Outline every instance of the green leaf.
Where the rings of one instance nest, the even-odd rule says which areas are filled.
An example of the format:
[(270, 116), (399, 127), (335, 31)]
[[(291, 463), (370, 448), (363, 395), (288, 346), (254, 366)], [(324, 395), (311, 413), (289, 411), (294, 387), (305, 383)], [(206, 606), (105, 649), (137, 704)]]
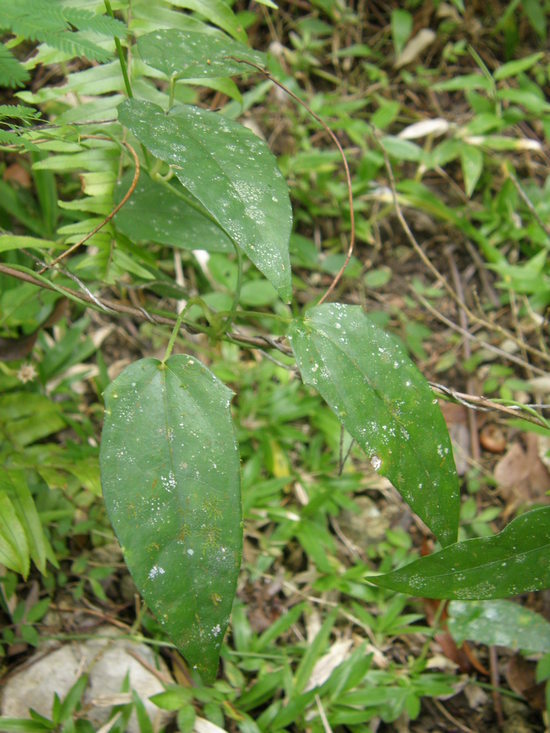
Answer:
[(89, 678), (87, 674), (82, 674), (72, 686), (65, 697), (60, 707), (58, 722), (63, 723), (68, 721), (82, 701), (82, 697), (88, 684), (88, 680)]
[(449, 605), (448, 628), (458, 645), (468, 640), (488, 645), (497, 645), (519, 650), (528, 650), (543, 653), (550, 653), (550, 623), (538, 614), (514, 602), (503, 600), (492, 600), (488, 601), (452, 601)]
[(189, 705), (179, 710), (177, 718), (178, 728), (181, 733), (192, 733), (196, 730), (195, 726), (196, 718), (196, 712), (192, 705)]
[(500, 66), (493, 74), (495, 80), (499, 81), (519, 74), (526, 71), (539, 62), (543, 56), (543, 52), (539, 52), (520, 59), (511, 61)]
[(160, 693), (150, 696), (149, 699), (158, 707), (162, 709), (172, 711), (181, 709), (182, 707), (190, 704), (192, 696), (190, 689), (179, 686), (173, 686)]
[(413, 19), (411, 15), (408, 11), (401, 9), (392, 10), (391, 17), (391, 22), (392, 36), (395, 53), (396, 56), (399, 56), (411, 34), (413, 26)]
[(46, 559), (48, 542), (45, 536), (39, 516), (32, 496), (27, 484), (24, 471), (11, 470), (0, 476), (0, 491), (6, 494), (9, 498), (26, 537), (27, 545), (32, 559), (42, 574), (46, 573)]
[(203, 206), (205, 210), (247, 255), (274, 286), (283, 300), (289, 301), (291, 297), (291, 276), (289, 254), (289, 244), (292, 216), (287, 186), (277, 166), (275, 159), (264, 142), (243, 126), (214, 113), (193, 106), (183, 105), (175, 107), (166, 115), (159, 106), (146, 102), (130, 99), (119, 106), (119, 119), (155, 156), (172, 165), (178, 178), (188, 192)]
[(64, 428), (66, 424), (62, 416), (60, 406), (44, 395), (28, 392), (18, 391), (0, 395), (0, 423), (5, 421), (5, 433), (13, 444), (19, 448), (23, 448)]
[(30, 562), (29, 550), (26, 537), (25, 532), (18, 518), (13, 505), (10, 499), (5, 492), (0, 490), (0, 563), (20, 574), (26, 578), (29, 572)]
[(444, 545), (456, 541), (459, 512), (459, 490), (450, 441), (443, 418), (427, 382), (400, 345), (366, 316), (360, 307), (338, 304), (326, 304), (310, 309), (305, 317), (292, 323), (289, 336), (303, 380), (318, 390), (346, 428), (368, 455), (374, 468), (389, 478), (400, 493)]
[(432, 88), (436, 91), (464, 91), (480, 89), (488, 91), (492, 89), (493, 85), (492, 81), (480, 73), (471, 74), (455, 77), (446, 81), (434, 84)]
[(228, 5), (222, 0), (170, 0), (170, 4), (179, 7), (194, 11), (204, 17), (210, 22), (218, 26), (229, 33), (238, 40), (246, 42), (246, 34), (240, 25), (237, 18)]
[(133, 688), (132, 693), (132, 699), (135, 707), (135, 711), (139, 726), (140, 733), (154, 733), (154, 729), (144, 704), (137, 692)]
[(140, 592), (178, 648), (192, 666), (209, 682), (216, 674), (219, 652), (229, 618), (239, 569), (242, 546), (239, 459), (230, 413), (231, 392), (194, 358), (177, 354), (164, 363), (150, 357), (131, 364), (105, 391), (106, 409), (100, 455), (103, 490), (108, 514), (122, 546), (127, 564)]
[(472, 195), (483, 169), (483, 154), (478, 148), (464, 145), (461, 149), (460, 153), (462, 170), (463, 174), (466, 193), (469, 198)]
[(31, 720), (5, 717), (0, 717), (0, 730), (4, 731), (7, 733), (42, 733), (51, 730), (53, 726), (48, 726), (40, 722)]
[(387, 153), (398, 160), (417, 162), (421, 160), (423, 156), (423, 150), (417, 145), (408, 140), (406, 140), (393, 136), (385, 136), (380, 141)]
[(0, 252), (12, 250), (28, 248), (29, 249), (44, 249), (59, 248), (62, 246), (50, 240), (35, 238), (36, 237), (13, 235), (4, 234), (0, 236)]
[(27, 70), (4, 45), (0, 43), (0, 86), (14, 88), (23, 86), (29, 80), (30, 76)]
[(522, 10), (528, 18), (532, 27), (542, 40), (546, 37), (546, 10), (541, 4), (539, 0), (524, 0), (521, 4)]
[(142, 59), (146, 64), (162, 71), (168, 76), (174, 75), (178, 78), (202, 78), (231, 76), (251, 71), (251, 67), (246, 64), (237, 62), (235, 58), (246, 60), (262, 66), (266, 63), (264, 54), (257, 52), (219, 32), (206, 33), (192, 30), (161, 29), (140, 37), (137, 46)]
[(550, 106), (546, 101), (543, 96), (527, 90), (510, 88), (497, 91), (497, 99), (510, 101), (510, 102), (524, 106), (526, 110), (533, 114), (541, 116), (549, 110)]
[(477, 538), (457, 543), (385, 575), (369, 578), (369, 582), (398, 591), (422, 597), (464, 600), (479, 600), (505, 597), (550, 587), (550, 564), (548, 560), (550, 549), (550, 507), (544, 507), (526, 513), (515, 519), (498, 534), (488, 538)]
[[(177, 193), (180, 187), (178, 182), (173, 183), (174, 192), (168, 187), (154, 181), (144, 172), (142, 172), (135, 190), (129, 200), (118, 213), (115, 218), (116, 228), (134, 242), (155, 242), (185, 249), (202, 249), (212, 252), (234, 252), (233, 246), (228, 236), (213, 222), (187, 204)], [(128, 172), (116, 186), (114, 196), (115, 202), (119, 203), (128, 190), (133, 176), (133, 172)]]

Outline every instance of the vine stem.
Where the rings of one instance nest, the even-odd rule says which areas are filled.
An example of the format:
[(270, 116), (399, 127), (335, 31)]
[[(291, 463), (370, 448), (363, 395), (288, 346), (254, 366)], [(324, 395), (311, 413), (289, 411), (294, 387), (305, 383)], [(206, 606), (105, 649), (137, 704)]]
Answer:
[[(507, 329), (476, 315), (461, 299), (439, 270), (433, 264), (425, 253), (415, 237), (404, 215), (400, 204), (393, 169), (388, 154), (374, 131), (373, 138), (383, 156), (390, 186), (393, 204), (397, 218), (404, 233), (414, 250), (435, 279), (437, 284), (441, 284), (459, 309), (463, 311), (472, 322), (499, 334), (515, 343), (521, 348), (547, 362), (550, 361), (550, 355), (528, 344)], [(511, 360), (513, 355), (508, 355), (507, 358)]]
[[(90, 232), (83, 238), (70, 247), (62, 253), (50, 263), (42, 267), (36, 274), (41, 275), (49, 269), (55, 266), (75, 251), (106, 225), (120, 210), (127, 202), (133, 193), (137, 185), (140, 174), (140, 163), (138, 155), (132, 146), (125, 141), (121, 141), (124, 146), (129, 150), (134, 160), (135, 168), (133, 180), (126, 194), (116, 207)], [(87, 138), (104, 139), (109, 138), (99, 138), (99, 136), (86, 136)]]
[(224, 325), (224, 331), (228, 331), (236, 319), (238, 306), (240, 299), (243, 276), (243, 267), (242, 256), (239, 247), (232, 241), (236, 254), (238, 270), (237, 271), (237, 281), (232, 304), (227, 318)]
[[(28, 283), (34, 286), (59, 293), (73, 301), (102, 311), (144, 319), (156, 325), (166, 325), (174, 327), (174, 318), (159, 314), (150, 315), (144, 308), (105, 298), (99, 298), (86, 289), (83, 293), (63, 285), (58, 285), (44, 277), (13, 265), (0, 263), (0, 273)], [(431, 383), (432, 389), (452, 400), (462, 403), (470, 409), (489, 410), (522, 419), (545, 428), (549, 425), (535, 410), (543, 408), (547, 405), (530, 405), (530, 413), (525, 411), (525, 406), (519, 404), (513, 409), (482, 396), (456, 392), (440, 384)], [(288, 356), (292, 355), (289, 349), (277, 338), (270, 336), (252, 336), (236, 332), (225, 333), (225, 339), (262, 351), (267, 348), (279, 351)], [(195, 333), (207, 333), (206, 329), (200, 328), (196, 323), (185, 324)], [(83, 284), (79, 282), (81, 289)]]
[(165, 363), (171, 355), (175, 342), (183, 321), (185, 314), (188, 309), (188, 304), (179, 314), (177, 318), (171, 334), (170, 339), (168, 344), (162, 361)]
[(321, 298), (319, 304), (324, 303), (332, 293), (338, 284), (351, 259), (355, 247), (356, 231), (353, 196), (351, 174), (345, 153), (341, 144), (336, 135), (324, 121), (321, 117), (314, 112), (308, 104), (284, 84), (271, 75), (271, 73), (260, 65), (253, 62), (235, 57), (230, 57), (233, 61), (246, 64), (254, 68), (282, 90), (290, 97), (305, 109), (311, 117), (317, 121), (327, 133), (337, 148), (342, 159), (345, 172), (348, 197), (348, 202), (350, 213), (350, 237), (345, 260), (342, 266), (335, 276), (329, 287)]
[[(128, 69), (124, 55), (123, 49), (120, 40), (117, 36), (114, 36), (115, 45), (119, 61), (127, 95), (130, 98), (134, 98), (128, 73)], [(104, 0), (105, 7), (109, 15), (114, 19), (115, 17), (111, 5), (110, 0)]]

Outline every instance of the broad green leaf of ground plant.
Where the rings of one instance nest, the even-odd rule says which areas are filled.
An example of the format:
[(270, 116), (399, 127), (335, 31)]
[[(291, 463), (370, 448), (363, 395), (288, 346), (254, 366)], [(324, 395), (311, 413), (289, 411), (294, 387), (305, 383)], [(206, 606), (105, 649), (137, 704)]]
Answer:
[(291, 275), (289, 255), (289, 241), (292, 222), (292, 214), (287, 186), (267, 145), (248, 129), (215, 113), (191, 105), (179, 105), (167, 113), (153, 103), (131, 99), (119, 106), (119, 119), (154, 155), (171, 165), (178, 179), (212, 218), (245, 253), (273, 285), (283, 300), (288, 302), (291, 297)]
[(255, 51), (219, 32), (206, 33), (192, 30), (162, 29), (140, 37), (137, 44), (141, 58), (148, 65), (176, 78), (209, 78), (233, 76), (251, 70), (249, 66), (234, 59), (242, 59), (260, 65), (265, 65), (265, 54)]
[[(128, 237), (133, 242), (154, 242), (184, 249), (202, 249), (212, 252), (234, 252), (234, 248), (228, 236), (209, 219), (191, 207), (169, 188), (152, 180), (145, 172), (141, 172), (137, 185), (129, 200), (116, 215), (115, 222), (117, 229)], [(115, 188), (115, 203), (119, 203), (130, 187), (133, 173), (129, 171)]]
[(15, 509), (8, 495), (0, 490), (0, 563), (10, 569), (15, 571), (26, 578), (28, 574), (30, 565), (30, 555), (26, 535), (23, 527), (17, 516)]
[(467, 640), (489, 645), (499, 645), (514, 649), (546, 653), (550, 653), (550, 624), (539, 614), (514, 602), (505, 600), (491, 600), (487, 601), (452, 601), (448, 608), (448, 628), (456, 642), (460, 644)]
[(468, 197), (471, 197), (482, 172), (483, 168), (483, 154), (478, 148), (468, 145), (464, 145), (461, 150), (460, 156), (465, 189)]
[(304, 382), (316, 388), (336, 414), (344, 426), (368, 455), (373, 468), (388, 478), (412, 508), (432, 530), (443, 546), (454, 542), (457, 538), (459, 511), (459, 490), (450, 441), (444, 420), (427, 382), (400, 345), (367, 317), (360, 307), (340, 304), (326, 304), (310, 309), (304, 318), (296, 320), (291, 326), (289, 337)]
[(35, 504), (25, 478), (25, 471), (13, 469), (5, 472), (0, 479), (0, 489), (10, 501), (18, 521), (22, 527), (27, 543), (21, 543), (21, 547), (27, 546), (31, 558), (41, 573), (45, 575), (46, 569), (47, 542)]
[(385, 575), (369, 578), (369, 582), (401, 592), (423, 597), (459, 600), (479, 600), (501, 598), (550, 587), (550, 507), (544, 507), (526, 513), (515, 519), (498, 534), (488, 538), (477, 538), (459, 542)]
[(131, 364), (105, 391), (106, 408), (100, 455), (102, 485), (108, 514), (122, 547), (126, 562), (139, 590), (177, 647), (192, 667), (200, 672), (205, 681), (211, 681), (216, 674), (219, 652), (230, 615), (240, 563), (242, 542), (239, 457), (230, 414), (231, 392), (198, 361), (190, 356), (176, 355), (163, 362), (150, 358)]

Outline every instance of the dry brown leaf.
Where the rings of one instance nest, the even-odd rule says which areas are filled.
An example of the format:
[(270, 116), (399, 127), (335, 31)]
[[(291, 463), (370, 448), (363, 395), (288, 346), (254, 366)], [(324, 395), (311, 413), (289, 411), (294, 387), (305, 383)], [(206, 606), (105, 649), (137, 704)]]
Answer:
[(493, 423), (486, 423), (482, 428), (480, 432), (480, 445), (486, 450), (493, 453), (500, 453), (504, 452), (507, 446), (507, 441), (506, 436), (501, 427)]
[(509, 685), (512, 690), (526, 699), (531, 707), (537, 710), (544, 710), (546, 706), (545, 701), (545, 683), (536, 684), (536, 663), (527, 660), (518, 653), (511, 658), (506, 669), (506, 678)]
[(420, 30), (406, 45), (395, 61), (394, 66), (395, 68), (399, 68), (413, 62), (422, 52), (434, 42), (436, 35), (434, 31), (425, 28)]
[(494, 476), (501, 490), (503, 498), (513, 504), (530, 503), (550, 500), (545, 493), (550, 490), (550, 473), (539, 457), (538, 436), (532, 433), (528, 433), (523, 436), (525, 448), (519, 442), (513, 444), (505, 455), (497, 464), (494, 471)]
[(17, 162), (10, 165), (6, 168), (2, 177), (5, 182), (10, 182), (19, 184), (23, 188), (30, 188), (32, 184), (31, 176), (27, 169)]
[(447, 426), (453, 447), (453, 454), (458, 475), (461, 476), (467, 472), (470, 466), (470, 435), (468, 425), (467, 409), (462, 405), (441, 400), (439, 404)]
[(317, 661), (306, 686), (303, 692), (306, 692), (320, 686), (329, 679), (333, 671), (349, 657), (351, 653), (351, 648), (353, 643), (351, 639), (342, 639), (334, 642), (329, 651)]

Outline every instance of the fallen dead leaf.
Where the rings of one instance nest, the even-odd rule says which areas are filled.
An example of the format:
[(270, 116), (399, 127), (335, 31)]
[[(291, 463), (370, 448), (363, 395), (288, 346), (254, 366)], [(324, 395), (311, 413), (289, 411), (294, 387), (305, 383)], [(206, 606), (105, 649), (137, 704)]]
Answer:
[(480, 432), (480, 445), (486, 450), (493, 453), (501, 453), (505, 451), (507, 444), (506, 436), (501, 427), (493, 423), (487, 423), (482, 428)]
[(425, 49), (433, 43), (436, 37), (435, 32), (430, 29), (421, 29), (406, 45), (403, 50), (396, 59), (394, 63), (394, 68), (399, 68), (413, 62)]
[[(524, 446), (518, 442), (514, 443), (495, 467), (494, 476), (498, 484), (503, 498), (514, 508), (523, 503), (531, 504), (535, 502), (549, 502), (550, 498), (546, 496), (546, 492), (550, 490), (550, 473), (539, 457), (539, 440), (537, 435), (532, 433), (523, 434)], [(508, 512), (512, 511), (508, 507)]]
[(350, 656), (350, 650), (353, 643), (351, 639), (342, 639), (334, 642), (329, 652), (320, 658), (316, 663), (304, 691), (306, 692), (320, 686), (328, 680), (334, 670)]
[(453, 453), (458, 475), (461, 476), (465, 474), (469, 468), (471, 455), (470, 448), (470, 435), (468, 425), (467, 408), (463, 405), (444, 401), (440, 399), (439, 404), (447, 426), (453, 447)]
[(525, 698), (533, 709), (540, 710), (544, 710), (546, 706), (545, 699), (545, 683), (536, 683), (536, 663), (528, 660), (518, 653), (513, 656), (508, 663), (506, 670), (506, 678), (509, 685), (512, 690)]
[(30, 188), (32, 184), (31, 176), (27, 169), (18, 163), (13, 163), (6, 168), (2, 177), (5, 182), (10, 182), (19, 184), (23, 188)]

